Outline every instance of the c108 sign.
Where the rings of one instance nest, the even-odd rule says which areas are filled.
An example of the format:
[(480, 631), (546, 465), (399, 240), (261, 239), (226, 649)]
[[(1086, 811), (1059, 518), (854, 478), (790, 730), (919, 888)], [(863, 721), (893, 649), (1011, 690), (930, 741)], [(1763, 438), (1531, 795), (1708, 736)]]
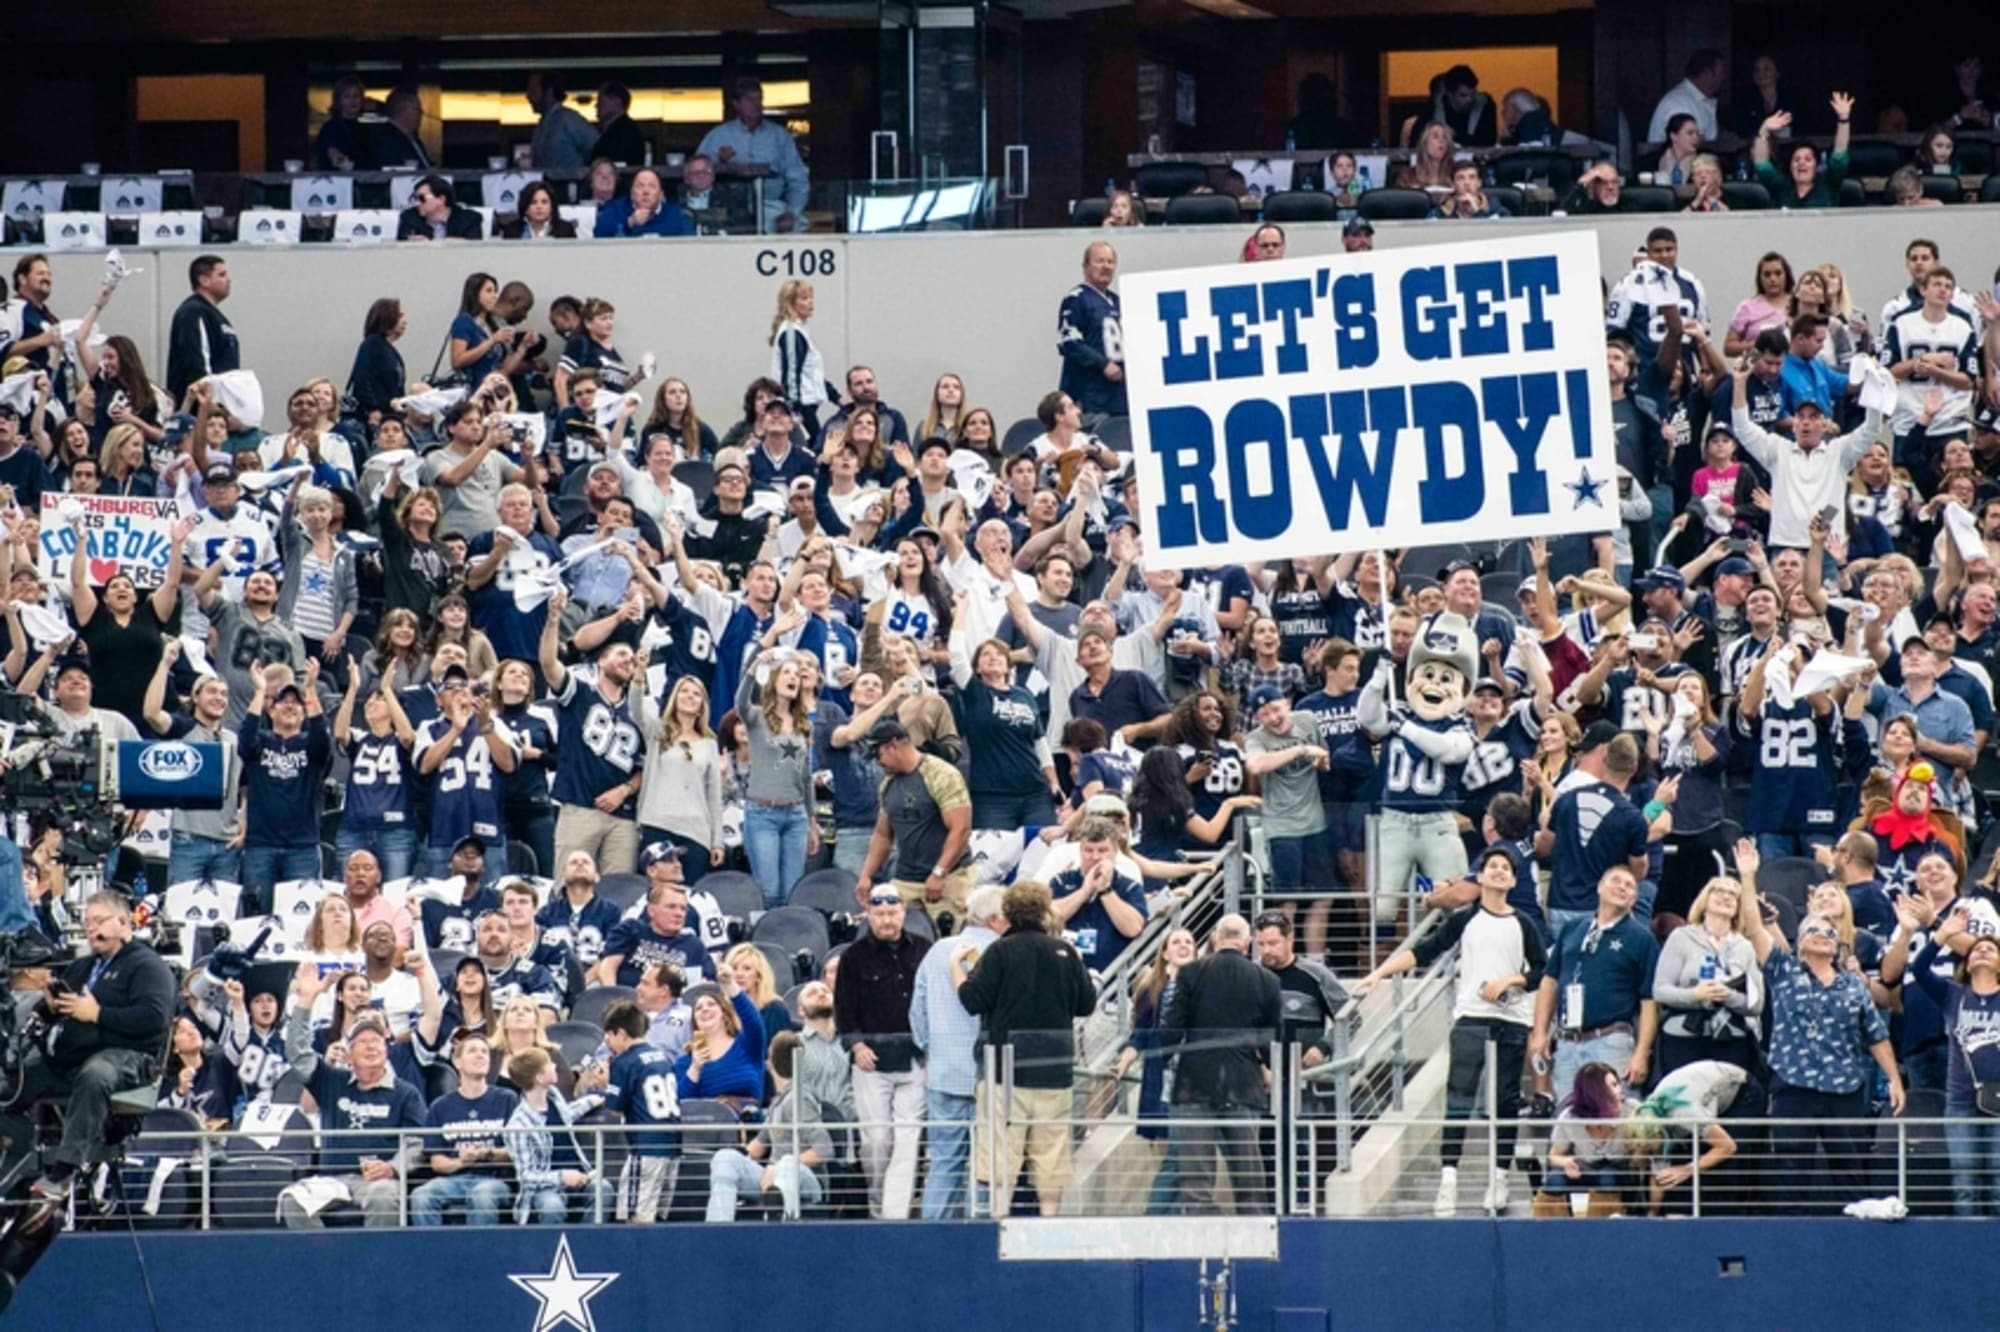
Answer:
[(1610, 530), (1618, 516), (1597, 250), (1591, 234), (1522, 237), (1174, 272), (1129, 273), (1121, 279), (1127, 378), (1149, 566), (1179, 568), (1368, 549)]

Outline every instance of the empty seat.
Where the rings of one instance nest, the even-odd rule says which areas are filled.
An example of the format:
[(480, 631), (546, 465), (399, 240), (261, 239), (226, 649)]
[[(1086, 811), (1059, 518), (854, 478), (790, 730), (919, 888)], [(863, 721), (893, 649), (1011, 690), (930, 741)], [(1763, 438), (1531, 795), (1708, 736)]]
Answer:
[(1416, 220), (1428, 217), (1432, 206), (1431, 196), (1425, 190), (1388, 187), (1367, 191), (1357, 201), (1356, 208), (1360, 215), (1371, 220)]
[[(751, 945), (758, 949), (771, 969), (776, 989), (780, 992), (804, 978), (801, 972), (799, 952), (804, 950), (792, 950), (771, 942), (755, 942)], [(812, 958), (810, 965), (816, 965), (817, 959), (808, 952), (807, 956)]]
[[(751, 933), (752, 942), (772, 945), (793, 956), (801, 952), (809, 953), (813, 969), (831, 946), (827, 917), (815, 909), (804, 906), (788, 905), (767, 912), (759, 918)], [(781, 987), (786, 981), (782, 973), (779, 978)]]
[(1925, 175), (1920, 178), (1922, 192), (1925, 197), (1935, 199), (1948, 204), (1955, 204), (1964, 201), (1964, 188), (1958, 177), (1948, 176)]
[(1207, 194), (1203, 195), (1185, 195), (1167, 200), (1164, 222), (1169, 225), (1228, 225), (1240, 223), (1245, 219), (1239, 201), (1229, 195)]
[[(1859, 179), (1851, 174), (1841, 182), (1838, 198), (1838, 207), (1866, 207), (1870, 202), (1867, 189)], [(1781, 197), (1774, 200), (1774, 206), (1785, 206), (1787, 201)]]
[(676, 463), (673, 469), (674, 477), (691, 489), (698, 505), (706, 503), (713, 489), (714, 475), (712, 463), (708, 460), (692, 459)]
[(1579, 174), (1579, 159), (1569, 153), (1535, 149), (1523, 149), (1497, 155), (1488, 161), (1495, 180), (1502, 185), (1524, 186), (1536, 183), (1545, 183), (1559, 195), (1574, 184)]
[(856, 877), (851, 871), (835, 866), (805, 874), (795, 882), (788, 899), (789, 905), (813, 908), (824, 915), (851, 914), (859, 909), (855, 895)]
[(1147, 198), (1170, 199), (1187, 194), (1209, 182), (1208, 170), (1202, 164), (1194, 162), (1157, 162), (1141, 165), (1136, 172), (1137, 193)]
[(1108, 213), (1109, 201), (1108, 197), (1092, 197), (1076, 200), (1072, 206), (1070, 217), (1071, 225), (1077, 227), (1096, 228), (1102, 226)]
[(1307, 221), (1333, 221), (1338, 215), (1337, 203), (1331, 194), (1317, 190), (1287, 190), (1270, 195), (1264, 200), (1263, 213), (1266, 220), (1274, 222)]
[(215, 1166), (211, 1177), (209, 1210), (212, 1225), (222, 1228), (278, 1229), (277, 1208), (279, 1195), (294, 1182), (298, 1167), (291, 1157), (268, 1155), (234, 1157)]
[(1656, 185), (1626, 185), (1621, 192), (1621, 211), (1643, 213), (1661, 213), (1677, 211), (1680, 206), (1679, 198), (1672, 187)]
[(1522, 189), (1513, 186), (1497, 185), (1484, 188), (1491, 203), (1506, 210), (1512, 216), (1523, 216), (1526, 212), (1526, 198)]
[(624, 1000), (636, 1000), (636, 992), (630, 987), (619, 985), (591, 987), (582, 992), (571, 1006), (569, 1022), (573, 1024), (586, 1024), (601, 1028), (604, 1012), (612, 1003)]
[(623, 913), (644, 900), (648, 891), (649, 883), (644, 875), (632, 873), (603, 874), (595, 886), (596, 895), (614, 904)]
[(1763, 862), (1757, 872), (1757, 886), (1764, 896), (1789, 902), (1803, 916), (1811, 888), (1828, 877), (1827, 872), (1810, 856), (1785, 856)]
[(1749, 211), (1768, 210), (1773, 206), (1769, 191), (1758, 181), (1724, 181), (1722, 188), (1722, 200), (1731, 211)]
[(1857, 141), (1850, 143), (1848, 151), (1849, 164), (1848, 169), (1849, 178), (1864, 178), (1887, 177), (1902, 165), (1902, 150), (1895, 143), (1876, 141)]
[(1025, 450), (1039, 437), (1046, 432), (1038, 420), (1034, 418), (1026, 418), (1016, 421), (1007, 428), (1002, 438), (1001, 451), (1003, 457), (1010, 457)]
[(704, 875), (698, 882), (698, 891), (712, 895), (724, 916), (738, 919), (748, 927), (754, 917), (764, 911), (764, 897), (762, 889), (751, 875), (739, 871), (723, 870)]
[[(603, 1030), (593, 1021), (572, 1019), (556, 1022), (544, 1029), (545, 1036), (557, 1046), (573, 1075), (603, 1041)], [(570, 1088), (564, 1088), (565, 1095), (569, 1094)]]
[(1099, 442), (1117, 452), (1130, 453), (1132, 446), (1130, 418), (1125, 416), (1105, 416), (1098, 421), (1096, 432)]

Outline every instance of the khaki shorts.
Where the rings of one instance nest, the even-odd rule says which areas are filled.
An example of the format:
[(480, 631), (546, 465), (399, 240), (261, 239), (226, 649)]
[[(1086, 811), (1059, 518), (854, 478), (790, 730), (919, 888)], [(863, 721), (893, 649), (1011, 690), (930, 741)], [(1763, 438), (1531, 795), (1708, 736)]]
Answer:
[[(1061, 1192), (1071, 1180), (1070, 1120), (1073, 1113), (1073, 1093), (1069, 1088), (1039, 1089), (1015, 1087), (1007, 1119), (1004, 1152), (999, 1162), (1001, 1178), (1009, 1185), (996, 1193), (994, 1215), (1005, 1215), (1012, 1200), (1012, 1182), (1018, 1180), (1024, 1159), (1030, 1166), (1032, 1179), (1039, 1193)], [(973, 1139), (973, 1172), (975, 1181), (991, 1185), (993, 1160), (987, 1083), (982, 1082), (976, 1088)]]
[(891, 885), (902, 898), (906, 909), (923, 910), (936, 924), (940, 915), (948, 912), (952, 916), (954, 932), (964, 926), (967, 899), (974, 885), (973, 869), (969, 863), (945, 878), (942, 898), (936, 902), (925, 902), (924, 881), (893, 880)]

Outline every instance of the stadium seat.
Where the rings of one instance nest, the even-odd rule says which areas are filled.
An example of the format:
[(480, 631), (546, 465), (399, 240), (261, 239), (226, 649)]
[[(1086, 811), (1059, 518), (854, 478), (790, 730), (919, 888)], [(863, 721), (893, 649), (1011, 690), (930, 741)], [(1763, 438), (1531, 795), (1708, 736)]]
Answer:
[(1406, 551), (1397, 567), (1398, 574), (1405, 579), (1414, 575), (1436, 578), (1445, 566), (1453, 561), (1474, 558), (1471, 549), (1461, 543), (1447, 543), (1438, 545), (1412, 548)]
[(1867, 189), (1860, 180), (1851, 174), (1841, 182), (1838, 200), (1838, 207), (1858, 207), (1867, 206), (1870, 202)]
[(790, 987), (783, 993), (782, 1000), (794, 1023), (802, 1022), (800, 1006), (800, 996), (807, 983), (803, 981)]
[(1372, 221), (1395, 220), (1419, 220), (1428, 217), (1432, 204), (1431, 197), (1426, 191), (1418, 189), (1382, 188), (1366, 192), (1357, 200), (1356, 209), (1361, 216)]
[(1994, 139), (1967, 136), (1956, 140), (1956, 158), (1961, 172), (1966, 176), (1985, 175), (1991, 172), (1994, 165), (1996, 145)]
[(294, 1182), (298, 1168), (291, 1158), (272, 1155), (250, 1157), (233, 1157), (213, 1167), (210, 1184), (210, 1204), (211, 1224), (219, 1228), (248, 1229), (278, 1229), (277, 1208), (279, 1195)]
[(691, 459), (676, 463), (673, 469), (674, 477), (691, 489), (698, 505), (706, 503), (713, 489), (714, 475), (712, 462), (700, 459)]
[(1574, 185), (1580, 170), (1580, 160), (1568, 153), (1534, 149), (1522, 149), (1500, 154), (1490, 159), (1488, 164), (1496, 181), (1502, 185), (1521, 186), (1544, 182), (1559, 195)]
[(543, 872), (533, 848), (523, 841), (509, 840), (505, 843), (506, 873), (510, 875), (529, 877), (538, 876)]
[(1025, 418), (1012, 423), (1003, 434), (1000, 452), (1003, 458), (1012, 456), (1024, 450), (1046, 431), (1036, 418)]
[(1887, 177), (1903, 164), (1903, 151), (1897, 144), (1881, 141), (1861, 141), (1850, 143), (1848, 151), (1848, 179)]
[[(795, 950), (791, 950), (772, 942), (756, 941), (752, 944), (763, 955), (772, 972), (776, 988), (781, 992), (791, 984), (801, 979)], [(718, 967), (722, 962), (718, 958)]]
[(1338, 217), (1337, 204), (1332, 195), (1320, 190), (1286, 190), (1268, 196), (1264, 202), (1263, 213), (1265, 220), (1273, 222), (1314, 221), (1332, 221)]
[(1202, 164), (1193, 162), (1156, 162), (1143, 164), (1136, 171), (1136, 192), (1143, 197), (1169, 200), (1187, 194), (1209, 182), (1208, 170)]
[[(297, 1071), (288, 1069), (272, 1087), (270, 1098), (274, 1103), (293, 1105), (300, 1104), (305, 1091), (304, 1081)], [(444, 950), (432, 954), (434, 967)], [(445, 971), (442, 977), (448, 977), (450, 973)], [(441, 977), (440, 986), (445, 983)]]
[[(792, 957), (802, 951), (811, 954), (813, 969), (831, 946), (827, 917), (811, 907), (789, 905), (768, 911), (761, 916), (751, 931), (752, 942), (774, 945)], [(786, 983), (786, 977), (781, 972), (779, 979), (781, 987)]]
[(763, 890), (751, 875), (739, 871), (721, 870), (704, 875), (699, 882), (700, 891), (712, 895), (723, 915), (741, 920), (747, 930), (754, 918), (764, 911)]
[(617, 906), (621, 914), (646, 899), (648, 888), (648, 881), (644, 875), (633, 873), (613, 873), (602, 876), (594, 887), (596, 895)]
[(1623, 188), (1621, 198), (1621, 211), (1632, 213), (1664, 213), (1678, 211), (1681, 202), (1671, 186), (1628, 185)]
[(1956, 204), (1964, 200), (1964, 188), (1958, 177), (1948, 176), (1925, 175), (1920, 178), (1922, 192), (1925, 197), (1936, 199), (1945, 204)]
[(558, 490), (559, 498), (566, 500), (579, 500), (584, 498), (584, 490), (588, 477), (589, 468), (572, 467), (563, 477)]
[(1805, 913), (1810, 888), (1828, 878), (1827, 872), (1812, 858), (1803, 856), (1787, 856), (1763, 862), (1757, 872), (1757, 887), (1766, 898), (1787, 900), (1801, 916)]
[(1103, 445), (1120, 453), (1129, 453), (1132, 448), (1131, 425), (1129, 416), (1108, 416), (1101, 419), (1096, 430), (1097, 438)]
[(1989, 174), (1982, 184), (1979, 194), (1979, 201), (1983, 203), (2000, 202), (2000, 174)]
[(636, 991), (624, 985), (595, 986), (584, 990), (571, 1006), (568, 1025), (589, 1025), (601, 1029), (604, 1011), (613, 1003), (620, 1001), (636, 1001)]
[(1163, 221), (1168, 225), (1232, 225), (1245, 221), (1241, 205), (1234, 197), (1218, 194), (1186, 195), (1168, 200)]
[(1109, 203), (1108, 197), (1100, 196), (1076, 200), (1072, 206), (1069, 223), (1074, 227), (1097, 228), (1102, 226), (1108, 213)]
[(809, 907), (829, 917), (836, 914), (853, 915), (859, 908), (855, 895), (856, 877), (851, 871), (837, 867), (829, 867), (802, 876), (794, 885), (788, 899), (789, 905)]
[(931, 917), (925, 911), (913, 907), (906, 910), (904, 928), (906, 933), (933, 942), (937, 941), (937, 928)]
[(1482, 576), (1481, 581), (1483, 599), (1487, 602), (1511, 608), (1517, 604), (1522, 578), (1511, 573), (1489, 573)]
[(1769, 191), (1758, 181), (1724, 181), (1722, 188), (1722, 201), (1730, 211), (1751, 211), (1768, 210), (1773, 206)]
[[(555, 1022), (543, 1030), (546, 1037), (558, 1047), (574, 1078), (576, 1072), (603, 1041), (603, 1031), (596, 1023), (572, 1018), (568, 1021)], [(566, 1096), (570, 1094), (571, 1088), (566, 1086), (563, 1090)]]
[(721, 1100), (702, 1098), (681, 1100), (679, 1106), (682, 1126), (698, 1130), (685, 1134), (684, 1151), (688, 1158), (707, 1158), (723, 1146), (735, 1145), (729, 1134), (717, 1130), (741, 1123), (741, 1117), (733, 1106)]
[[(157, 1107), (144, 1115), (139, 1139), (131, 1144), (118, 1172), (115, 1219), (141, 1229), (177, 1229), (191, 1226), (198, 1217), (201, 1172), (208, 1166), (201, 1119), (189, 1111)], [(182, 1161), (160, 1184), (158, 1206), (149, 1212), (147, 1206), (157, 1164), (169, 1160)]]
[(1487, 186), (1485, 192), (1492, 203), (1506, 209), (1509, 214), (1516, 217), (1524, 216), (1526, 212), (1526, 196), (1521, 188), (1504, 185)]

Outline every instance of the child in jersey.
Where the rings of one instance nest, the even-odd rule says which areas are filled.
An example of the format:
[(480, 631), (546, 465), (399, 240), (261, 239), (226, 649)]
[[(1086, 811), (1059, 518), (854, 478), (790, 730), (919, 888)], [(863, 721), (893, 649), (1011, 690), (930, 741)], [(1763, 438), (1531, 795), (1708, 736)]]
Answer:
[(620, 1112), (627, 1126), (648, 1126), (628, 1134), (630, 1152), (621, 1175), (616, 1206), (617, 1220), (647, 1225), (670, 1210), (681, 1153), (678, 1132), (650, 1127), (680, 1123), (677, 1083), (671, 1058), (661, 1049), (646, 1041), (650, 1020), (632, 1001), (612, 1003), (604, 1013), (605, 1044), (614, 1056), (604, 1077), (604, 1107)]
[(1411, 874), (1420, 871), (1434, 881), (1464, 876), (1468, 859), (1456, 825), (1464, 766), (1474, 753), (1475, 736), (1466, 714), (1469, 690), (1476, 673), (1477, 652), (1472, 627), (1457, 613), (1442, 611), (1420, 624), (1409, 654), (1403, 702), (1390, 702), (1394, 664), (1385, 654), (1358, 701), (1355, 718), (1363, 731), (1381, 741), (1382, 783), (1377, 924), (1398, 920)]

